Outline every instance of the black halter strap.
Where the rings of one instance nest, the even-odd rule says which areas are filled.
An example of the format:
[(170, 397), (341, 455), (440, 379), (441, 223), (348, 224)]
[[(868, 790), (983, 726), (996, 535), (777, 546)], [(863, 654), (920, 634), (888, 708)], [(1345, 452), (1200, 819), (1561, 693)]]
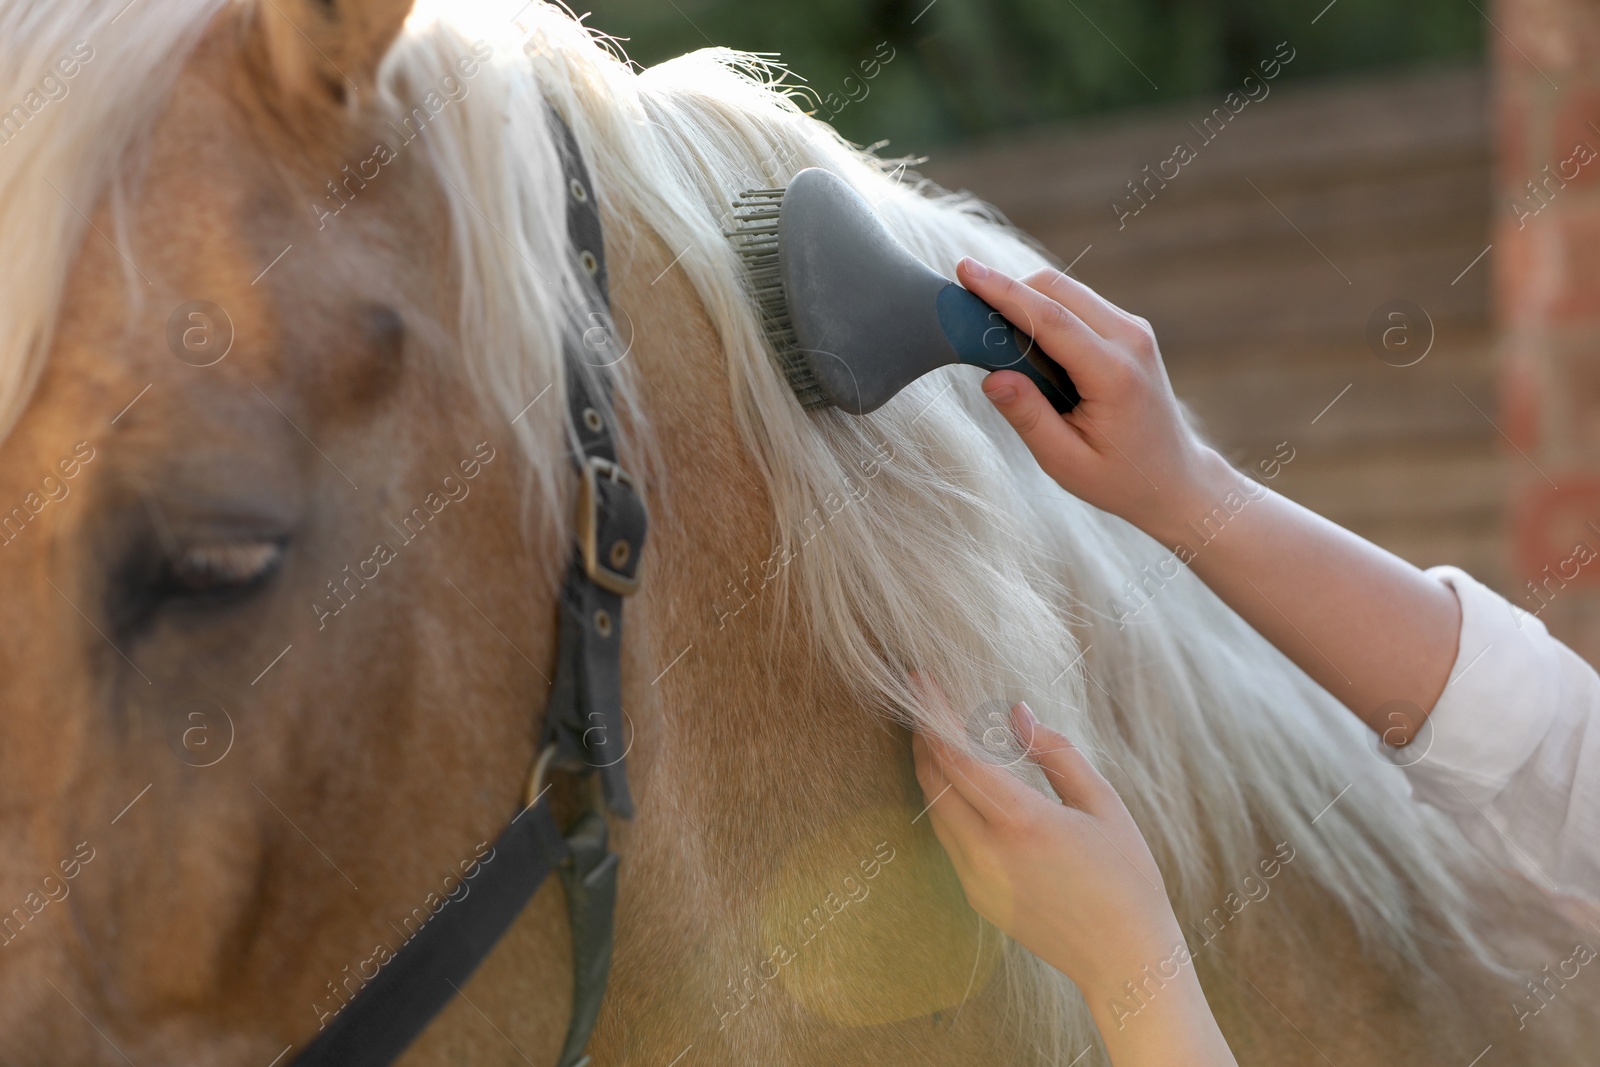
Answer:
[[(648, 519), (632, 479), (617, 464), (607, 372), (611, 349), (608, 282), (597, 200), (576, 139), (567, 123), (552, 108), (547, 111), (563, 162), (569, 243), (589, 283), (583, 323), (563, 342), (569, 413), (578, 448), (572, 457), (580, 477), (575, 528), (578, 542), (564, 580), (559, 607), (558, 659), (537, 760), (530, 772), (521, 808), (482, 860), (467, 897), (444, 904), (380, 969), (294, 1060), (295, 1067), (386, 1067), (400, 1056), (469, 979), (553, 870), (560, 873), (567, 899), (573, 947), (573, 1001), (568, 1033), (556, 1067), (583, 1067), (590, 1062), (584, 1050), (596, 1022), (609, 975), (619, 858), (609, 847), (605, 809), (625, 819), (633, 814), (623, 758), (627, 744), (620, 701), (622, 600), (636, 589)], [(590, 804), (563, 835), (545, 797), (547, 775), (555, 769), (580, 775), (596, 788)]]

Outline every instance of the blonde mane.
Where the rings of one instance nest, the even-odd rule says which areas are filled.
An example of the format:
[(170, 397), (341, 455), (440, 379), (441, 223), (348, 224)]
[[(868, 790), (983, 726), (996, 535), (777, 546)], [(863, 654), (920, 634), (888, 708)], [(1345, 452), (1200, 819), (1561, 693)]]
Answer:
[[(477, 40), (494, 49), (466, 96), (439, 116), (424, 143), (450, 205), (462, 285), (462, 342), (475, 382), (508, 419), (547, 385), (560, 412), (559, 308), (574, 306), (577, 281), (565, 264), (560, 170), (541, 108), (546, 97), (571, 123), (617, 225), (607, 236), (615, 258), (646, 230), (674, 252), (722, 340), (734, 413), (769, 487), (781, 539), (769, 561), (773, 596), (787, 596), (811, 649), (856, 686), (859, 700), (970, 746), (987, 710), (1021, 698), (1095, 756), (1127, 800), (1158, 857), (1186, 928), (1211, 910), (1283, 840), (1294, 848), (1296, 869), (1327, 889), (1374, 948), (1418, 960), (1421, 942), (1440, 933), (1473, 944), (1467, 883), (1490, 876), (1444, 818), (1412, 802), (1402, 773), (1380, 760), (1362, 726), (1184, 571), (1133, 618), (1120, 621), (1112, 605), (1167, 553), (1128, 525), (1080, 502), (1051, 484), (975, 388), (975, 371), (953, 368), (921, 380), (870, 417), (802, 413), (777, 370), (724, 232), (730, 201), (744, 188), (779, 185), (803, 166), (827, 167), (860, 189), (912, 251), (947, 275), (963, 253), (1018, 273), (1044, 264), (1042, 254), (975, 202), (916, 183), (807, 116), (771, 67), (753, 57), (711, 48), (641, 72), (563, 11), (537, 3), (511, 23), (516, 8), (423, 0), (382, 69), (383, 98), (391, 107), (438, 79)], [(53, 0), (0, 6), (0, 108), (21, 97), (55, 57), (81, 37), (97, 49), (66, 100), (43, 109), (0, 153), (0, 243), (10, 250), (0, 296), (0, 425), (8, 426), (25, 402), (48, 342), (71, 252), (90, 234), (78, 214), (112, 190), (124, 150), (157, 108), (174, 64), (225, 0), (140, 0), (111, 25), (121, 1)], [(1089, 1021), (1066, 981), (1016, 955), (1012, 972), (1016, 994), (1054, 1003), (1062, 1039), (1082, 1041)], [(553, 502), (568, 476), (547, 418), (517, 423), (539, 496)], [(920, 707), (905, 678), (917, 666), (936, 674), (966, 723), (935, 721)]]

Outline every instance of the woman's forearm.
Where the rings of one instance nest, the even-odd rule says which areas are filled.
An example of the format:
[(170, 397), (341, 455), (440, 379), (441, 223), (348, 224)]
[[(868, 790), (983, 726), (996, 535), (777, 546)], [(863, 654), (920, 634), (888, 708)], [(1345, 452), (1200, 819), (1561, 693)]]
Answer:
[(1204, 474), (1160, 522), (1147, 524), (1147, 531), (1174, 551), (1229, 606), (1392, 745), (1409, 741), (1442, 692), (1455, 659), (1460, 629), (1460, 607), (1453, 592), (1412, 565), (1259, 484), (1211, 453)]

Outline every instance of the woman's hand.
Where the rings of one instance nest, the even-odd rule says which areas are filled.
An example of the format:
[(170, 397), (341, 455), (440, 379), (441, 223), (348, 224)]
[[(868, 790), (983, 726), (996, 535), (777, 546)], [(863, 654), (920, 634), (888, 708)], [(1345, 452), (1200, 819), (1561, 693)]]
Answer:
[[(1040, 724), (1024, 703), (1013, 708), (1014, 731), (1030, 759), (1043, 769), (1059, 801), (1041, 795), (1006, 770), (919, 734), (912, 740), (918, 778), (928, 801), (933, 828), (951, 858), (971, 906), (998, 928), (1068, 976), (1086, 992), (1115, 994), (1123, 982), (1141, 977), (1141, 968), (1170, 957), (1183, 938), (1149, 848), (1118, 794), (1068, 739)], [(928, 699), (944, 700), (924, 682)]]
[(1137, 526), (1169, 548), (1227, 604), (1390, 744), (1405, 744), (1416, 734), (1443, 691), (1457, 656), (1461, 622), (1460, 606), (1452, 589), (1391, 554), (1299, 506), (1232, 468), (1188, 428), (1179, 411), (1148, 323), (1122, 311), (1059, 271), (1041, 271), (1020, 282), (965, 258), (958, 266), (960, 281), (1035, 340), (1072, 378), (1084, 399), (1070, 414), (1058, 415), (1026, 376), (1014, 371), (994, 372), (983, 381), (986, 392), (1049, 475), (1072, 494)]
[(1146, 321), (1117, 308), (1083, 284), (1052, 268), (1018, 280), (964, 257), (956, 269), (961, 283), (1004, 315), (1068, 373), (1083, 399), (1071, 413), (1058, 414), (1028, 378), (1017, 371), (996, 371), (984, 379), (984, 391), (1025, 442), (1045, 472), (1077, 497), (1123, 518), (1163, 541), (1236, 485), (1239, 476), (1189, 429), (1170, 386), (1152, 329)]
[[(1114, 789), (1064, 736), (1041, 725), (1024, 703), (1012, 708), (1014, 730), (1029, 759), (1041, 767), (1060, 802), (1035, 792), (1004, 769), (918, 734), (912, 737), (917, 776), (926, 797), (933, 829), (952, 860), (970, 905), (1001, 930), (1072, 979), (1084, 995), (1116, 1067), (1170, 1067), (1231, 1067), (1236, 1063), (1209, 1010), (1157, 866), (1135, 822)], [(913, 676), (913, 684), (947, 716), (943, 694), (923, 676)], [(1135, 999), (1124, 992), (1129, 982), (1141, 992)]]

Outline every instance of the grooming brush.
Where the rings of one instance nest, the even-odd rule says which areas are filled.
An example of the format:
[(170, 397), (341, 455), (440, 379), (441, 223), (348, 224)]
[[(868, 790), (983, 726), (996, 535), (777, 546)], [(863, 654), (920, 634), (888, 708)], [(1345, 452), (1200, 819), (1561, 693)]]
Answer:
[(1030, 378), (1059, 412), (1071, 411), (1081, 397), (1063, 370), (989, 304), (920, 261), (890, 233), (871, 206), (848, 183), (828, 171), (812, 167), (798, 172), (786, 188), (746, 191), (734, 204), (735, 228), (727, 234), (747, 263), (749, 279), (765, 330), (797, 399), (806, 408), (834, 406), (857, 416), (876, 410), (911, 382), (940, 367), (958, 362), (990, 370), (1015, 369)]

